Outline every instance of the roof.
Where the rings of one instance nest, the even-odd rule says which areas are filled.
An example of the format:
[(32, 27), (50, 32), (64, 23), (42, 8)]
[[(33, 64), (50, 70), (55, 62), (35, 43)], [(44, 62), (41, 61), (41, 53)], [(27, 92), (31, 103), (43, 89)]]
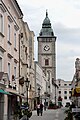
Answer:
[(54, 35), (53, 30), (51, 26), (50, 19), (48, 17), (48, 12), (46, 10), (46, 16), (44, 20), (43, 21), (42, 28), (40, 32), (40, 36), (43, 36), (41, 37), (46, 36), (53, 37)]
[(17, 4), (18, 8), (22, 15), (23, 15), (23, 13), (17, 1), (18, 0), (15, 0), (16, 4)]

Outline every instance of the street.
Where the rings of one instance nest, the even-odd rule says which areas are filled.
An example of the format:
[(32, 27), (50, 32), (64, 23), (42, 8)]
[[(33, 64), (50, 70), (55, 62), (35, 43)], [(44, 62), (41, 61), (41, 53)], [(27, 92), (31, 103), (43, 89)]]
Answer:
[(37, 116), (36, 111), (35, 112), (29, 120), (64, 120), (65, 116), (64, 112), (65, 110), (65, 108), (60, 108), (62, 109), (51, 110), (47, 110), (43, 112), (43, 116), (39, 115), (41, 116)]

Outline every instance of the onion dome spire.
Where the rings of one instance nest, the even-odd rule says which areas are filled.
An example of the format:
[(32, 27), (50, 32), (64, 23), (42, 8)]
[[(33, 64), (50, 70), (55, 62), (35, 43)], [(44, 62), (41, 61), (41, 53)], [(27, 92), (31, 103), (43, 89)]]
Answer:
[(42, 28), (40, 32), (40, 36), (50, 36), (50, 37), (54, 36), (53, 29), (52, 31), (50, 20), (48, 17), (48, 13), (46, 9), (46, 16), (44, 20), (43, 21)]
[(48, 17), (48, 13), (46, 9), (46, 17)]

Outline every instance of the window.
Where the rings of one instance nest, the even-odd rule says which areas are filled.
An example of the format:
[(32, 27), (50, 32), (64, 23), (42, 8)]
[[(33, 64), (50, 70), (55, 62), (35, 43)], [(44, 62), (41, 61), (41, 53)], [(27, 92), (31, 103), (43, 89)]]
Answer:
[(61, 84), (58, 85), (61, 86)]
[(64, 86), (67, 86), (67, 84), (64, 84)]
[(64, 91), (64, 94), (67, 94), (67, 91)]
[(8, 23), (8, 40), (10, 43), (10, 25)]
[(70, 101), (71, 100), (71, 96), (69, 96)]
[(0, 56), (0, 72), (2, 72), (2, 58)]
[(64, 96), (64, 99), (67, 99), (67, 96)]
[(3, 33), (3, 17), (1, 13), (0, 16), (0, 32)]
[(16, 67), (14, 67), (14, 76), (16, 79)]
[(61, 91), (59, 91), (59, 94), (61, 94)]
[(29, 41), (30, 46), (32, 46), (32, 38), (30, 38)]
[(71, 94), (71, 91), (69, 91), (69, 94)]
[(8, 63), (8, 75), (10, 81), (10, 63)]
[(14, 33), (14, 48), (16, 48), (16, 33)]
[(45, 65), (49, 65), (49, 59), (45, 59)]
[(60, 79), (59, 82), (60, 84)]
[(71, 86), (71, 84), (68, 85)]

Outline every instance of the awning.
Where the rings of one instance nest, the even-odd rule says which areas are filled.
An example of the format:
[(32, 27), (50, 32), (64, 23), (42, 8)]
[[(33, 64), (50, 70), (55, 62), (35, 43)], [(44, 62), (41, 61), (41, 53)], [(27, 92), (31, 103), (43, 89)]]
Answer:
[(2, 89), (0, 89), (0, 93), (2, 94), (11, 95), (10, 93), (5, 91)]
[(18, 93), (10, 92), (12, 95), (15, 95), (20, 97), (24, 99), (26, 99), (26, 97)]
[(80, 97), (80, 87), (78, 85), (76, 88), (72, 90), (72, 96), (76, 97)]
[(76, 92), (79, 93), (80, 93), (80, 87), (76, 87)]

